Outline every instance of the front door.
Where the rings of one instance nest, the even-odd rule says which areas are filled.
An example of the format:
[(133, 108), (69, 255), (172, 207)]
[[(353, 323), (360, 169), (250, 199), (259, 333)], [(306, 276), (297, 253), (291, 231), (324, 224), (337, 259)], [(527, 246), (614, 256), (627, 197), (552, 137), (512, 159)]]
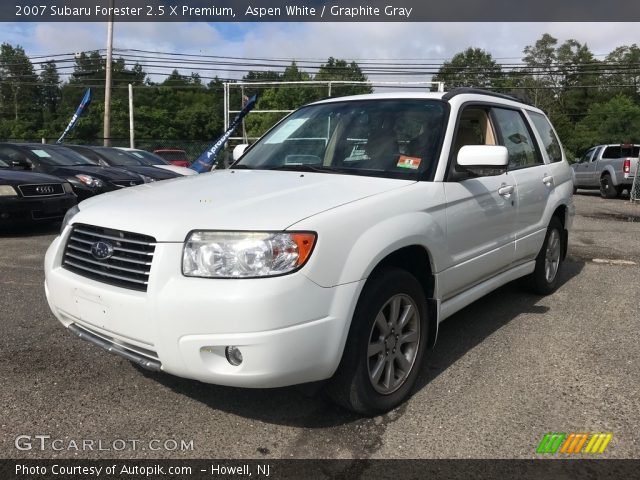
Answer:
[(516, 203), (516, 182), (511, 172), (497, 175), (476, 177), (459, 172), (455, 167), (458, 150), (466, 145), (497, 145), (495, 131), (490, 114), (490, 107), (482, 105), (471, 105), (464, 108), (459, 118), (452, 146), (452, 166), (444, 186), (446, 202), (447, 234), (447, 247), (450, 267), (443, 271), (441, 277), (442, 295), (445, 300), (489, 278), (499, 272), (507, 269), (514, 261), (515, 249), (515, 228), (517, 212)]

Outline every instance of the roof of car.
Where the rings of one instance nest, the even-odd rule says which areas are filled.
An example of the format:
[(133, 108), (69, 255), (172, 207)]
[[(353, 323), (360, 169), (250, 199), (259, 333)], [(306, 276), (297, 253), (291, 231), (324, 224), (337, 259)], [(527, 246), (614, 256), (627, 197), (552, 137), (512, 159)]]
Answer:
[(509, 102), (513, 102), (522, 105), (527, 105), (531, 108), (537, 110), (535, 107), (529, 105), (528, 100), (515, 97), (517, 96), (503, 94), (486, 90), (473, 88), (462, 87), (455, 88), (447, 92), (431, 92), (401, 91), (382, 93), (365, 94), (349, 96), (328, 98), (311, 104), (320, 104), (347, 101), (378, 100), (393, 99), (428, 99), (449, 101), (456, 97), (463, 95), (485, 96), (494, 99), (503, 100)]
[(382, 93), (366, 94), (329, 98), (312, 103), (313, 104), (319, 104), (346, 101), (372, 100), (391, 99), (442, 99), (444, 92), (390, 92), (386, 93)]

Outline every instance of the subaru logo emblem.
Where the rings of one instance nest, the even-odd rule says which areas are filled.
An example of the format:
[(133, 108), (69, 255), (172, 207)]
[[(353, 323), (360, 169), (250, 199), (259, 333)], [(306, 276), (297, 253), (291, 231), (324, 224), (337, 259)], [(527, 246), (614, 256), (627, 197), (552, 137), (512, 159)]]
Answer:
[(54, 193), (54, 188), (51, 186), (37, 186), (36, 188), (36, 192), (42, 194), (50, 194)]
[(111, 244), (104, 241), (99, 241), (91, 244), (91, 253), (93, 257), (99, 260), (105, 260), (111, 257), (114, 253), (114, 248)]

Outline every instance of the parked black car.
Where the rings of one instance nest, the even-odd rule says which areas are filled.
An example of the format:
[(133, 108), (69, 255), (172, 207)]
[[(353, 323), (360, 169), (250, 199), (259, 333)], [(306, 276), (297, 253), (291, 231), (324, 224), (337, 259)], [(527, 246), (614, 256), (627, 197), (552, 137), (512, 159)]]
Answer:
[(58, 145), (38, 144), (22, 144), (0, 143), (0, 157), (9, 161), (11, 166), (40, 173), (44, 173), (56, 176), (66, 180), (71, 184), (75, 193), (80, 201), (98, 194), (144, 183), (146, 181), (139, 175), (122, 169), (110, 167), (104, 167), (67, 148)]
[(0, 226), (35, 222), (54, 221), (61, 220), (68, 209), (74, 206), (78, 201), (69, 183), (57, 177), (12, 169), (10, 160), (0, 158)]
[(180, 175), (174, 172), (155, 168), (142, 160), (123, 150), (111, 147), (72, 145), (66, 145), (66, 147), (102, 165), (122, 168), (153, 180), (161, 180), (179, 177)]

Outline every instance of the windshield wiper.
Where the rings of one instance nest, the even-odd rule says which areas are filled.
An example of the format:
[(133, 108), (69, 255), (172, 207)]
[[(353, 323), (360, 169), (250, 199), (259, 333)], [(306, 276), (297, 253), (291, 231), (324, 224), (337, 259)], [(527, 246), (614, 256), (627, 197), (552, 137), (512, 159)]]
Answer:
[(320, 166), (308, 164), (287, 164), (271, 167), (267, 167), (266, 170), (294, 171), (317, 172), (325, 173), (335, 171), (332, 167), (326, 166)]

